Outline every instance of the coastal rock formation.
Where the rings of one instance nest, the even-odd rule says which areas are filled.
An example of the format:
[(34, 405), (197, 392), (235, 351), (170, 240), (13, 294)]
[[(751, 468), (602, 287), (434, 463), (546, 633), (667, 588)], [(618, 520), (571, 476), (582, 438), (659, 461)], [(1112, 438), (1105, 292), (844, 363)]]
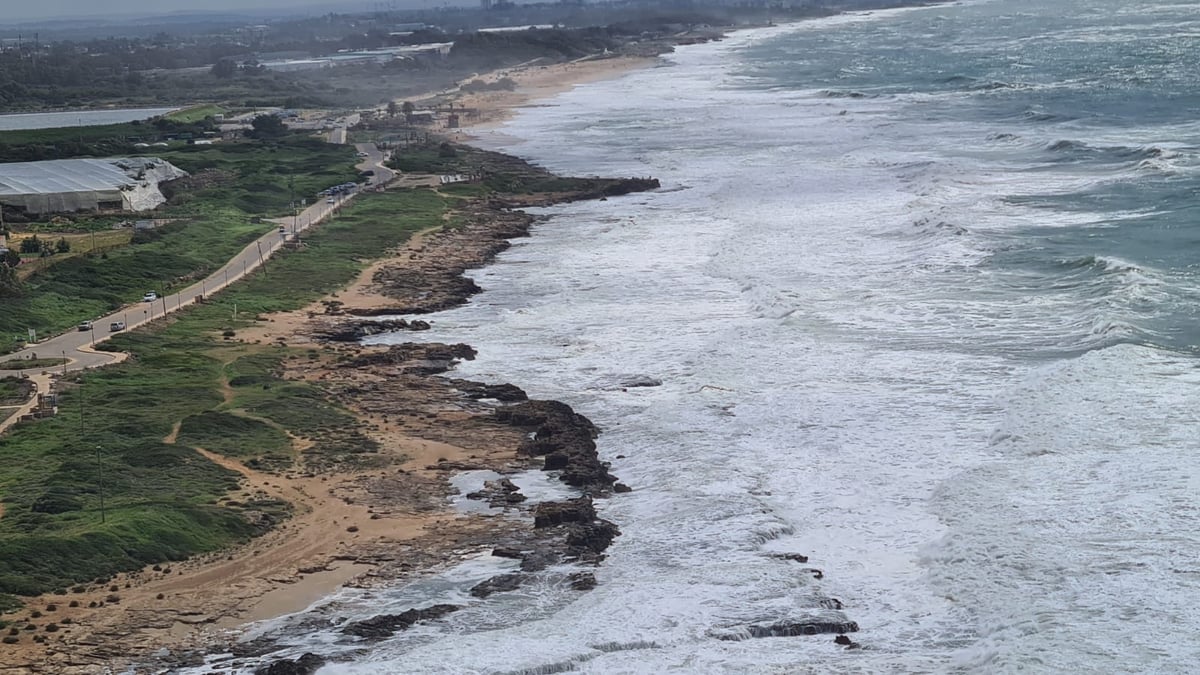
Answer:
[(582, 591), (586, 591), (591, 590), (596, 587), (597, 583), (596, 579), (593, 573), (589, 572), (577, 572), (568, 576), (567, 580), (573, 590)]
[(507, 478), (503, 478), (493, 481), (486, 481), (482, 490), (465, 495), (467, 499), (486, 501), (494, 508), (499, 508), (524, 502), (527, 498), (519, 492), (520, 488), (514, 484)]
[(572, 523), (590, 523), (596, 519), (596, 514), (591, 497), (581, 497), (575, 499), (553, 502), (545, 502), (537, 504), (534, 509), (534, 528), (543, 528)]
[(723, 634), (715, 636), (723, 640), (739, 640), (747, 638), (783, 637), (808, 636), (822, 634), (841, 634), (859, 631), (858, 623), (851, 621), (821, 620), (799, 620), (797, 621), (784, 621), (763, 625), (751, 625), (746, 627), (743, 632)]
[(445, 604), (437, 604), (427, 608), (419, 609), (410, 609), (395, 615), (379, 615), (369, 619), (353, 622), (342, 628), (342, 633), (372, 640), (382, 639), (390, 636), (396, 632), (408, 629), (417, 622), (437, 619), (461, 609), (459, 605)]
[(598, 434), (596, 427), (585, 417), (574, 412), (568, 405), (555, 401), (529, 401), (499, 409), (495, 413), (496, 420), (533, 431), (533, 437), (523, 442), (518, 450), (520, 454), (532, 457), (544, 456), (544, 471), (561, 471), (560, 480), (590, 493), (605, 493), (611, 489), (617, 478), (608, 472), (608, 465), (599, 460), (594, 439)]
[(520, 586), (528, 577), (523, 574), (503, 574), (491, 578), (471, 588), (470, 593), (473, 597), (484, 598), (498, 592), (505, 592), (514, 590)]
[(466, 396), (473, 399), (494, 399), (501, 402), (512, 403), (524, 401), (528, 398), (525, 392), (517, 386), (507, 383), (491, 385), (459, 379), (449, 379), (448, 382)]
[(254, 675), (311, 675), (325, 664), (325, 658), (312, 653), (306, 653), (295, 660), (286, 659), (277, 661), (269, 665), (256, 670)]
[(403, 372), (419, 375), (432, 375), (445, 372), (454, 366), (459, 360), (474, 360), (477, 351), (468, 345), (459, 343), (452, 345), (437, 343), (404, 343), (390, 346), (386, 351), (375, 351), (363, 352), (345, 361), (342, 367), (356, 369), (371, 366), (394, 366)]
[(430, 323), (421, 320), (390, 319), (386, 320), (367, 320), (341, 321), (324, 325), (314, 331), (314, 337), (320, 340), (338, 342), (356, 343), (367, 337), (383, 333), (405, 330), (420, 331), (430, 329)]

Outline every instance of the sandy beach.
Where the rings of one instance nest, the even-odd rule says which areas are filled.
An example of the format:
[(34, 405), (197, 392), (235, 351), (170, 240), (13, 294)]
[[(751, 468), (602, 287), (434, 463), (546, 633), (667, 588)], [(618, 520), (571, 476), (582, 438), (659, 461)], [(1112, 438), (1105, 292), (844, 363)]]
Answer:
[[(179, 653), (233, 640), (245, 624), (299, 611), (345, 586), (369, 586), (428, 571), (472, 553), (520, 539), (512, 520), (490, 515), (456, 513), (450, 506), (448, 475), (463, 469), (513, 470), (542, 467), (541, 458), (518, 452), (529, 433), (529, 419), (495, 423), (493, 405), (479, 402), (483, 393), (463, 394), (473, 384), (436, 377), (458, 359), (474, 357), (468, 346), (429, 344), (389, 349), (328, 340), (331, 327), (397, 306), (397, 291), (387, 289), (388, 274), (443, 274), (485, 264), (510, 236), (521, 236), (531, 220), (519, 216), (502, 223), (479, 213), (476, 224), (449, 232), (432, 227), (364, 270), (353, 284), (301, 311), (269, 316), (234, 339), (250, 342), (275, 342), (316, 351), (320, 358), (290, 365), (285, 378), (314, 381), (335, 392), (389, 459), (384, 469), (329, 472), (297, 470), (282, 474), (264, 473), (217, 454), (200, 451), (207, 458), (242, 475), (241, 488), (230, 500), (277, 499), (291, 504), (292, 516), (264, 535), (237, 548), (120, 575), (103, 584), (82, 584), (64, 594), (33, 599), (15, 624), (56, 622), (61, 629), (41, 644), (26, 641), (0, 649), (0, 672), (94, 673), (153, 660), (174, 662)], [(457, 105), (475, 112), (463, 119), (461, 137), (493, 129), (520, 109), (585, 82), (615, 77), (634, 68), (649, 66), (655, 59), (621, 57), (506, 70), (479, 76), (487, 82), (509, 77), (518, 84), (513, 90), (451, 95)], [(176, 431), (163, 440), (173, 444)]]

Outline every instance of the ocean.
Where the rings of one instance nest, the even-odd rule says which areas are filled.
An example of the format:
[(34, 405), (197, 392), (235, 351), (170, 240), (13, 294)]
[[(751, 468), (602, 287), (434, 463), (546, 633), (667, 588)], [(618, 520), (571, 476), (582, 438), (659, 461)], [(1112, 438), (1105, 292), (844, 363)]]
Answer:
[[(366, 615), (447, 601), (466, 602), (469, 608), (361, 651), (319, 630), (294, 639), (295, 651), (353, 652), (353, 661), (325, 666), (321, 675), (380, 673), (651, 673), (1190, 672), (1200, 656), (1200, 467), (1193, 456), (1200, 450), (1200, 120), (1200, 18), (1193, 4), (1160, 0), (999, 0), (851, 15), (736, 33), (722, 42), (681, 48), (657, 66), (573, 90), (520, 113), (490, 142), (564, 174), (659, 177), (661, 191), (546, 209), (547, 220), (474, 278), (486, 290), (463, 308), (433, 315), (433, 340), (472, 343), (481, 356), (459, 368), (458, 376), (520, 385), (534, 397), (564, 400), (601, 426), (600, 453), (634, 492), (603, 500), (599, 508), (623, 531), (596, 572), (599, 587), (583, 595), (546, 582), (476, 601), (464, 591), (507, 564), (485, 555), (428, 580), (383, 592), (346, 591), (339, 611)], [(835, 615), (857, 622), (859, 650), (836, 645), (831, 635), (747, 638), (746, 626)], [(641, 374), (663, 381), (660, 387), (622, 388), (620, 382)], [(802, 565), (774, 554), (808, 555)]]

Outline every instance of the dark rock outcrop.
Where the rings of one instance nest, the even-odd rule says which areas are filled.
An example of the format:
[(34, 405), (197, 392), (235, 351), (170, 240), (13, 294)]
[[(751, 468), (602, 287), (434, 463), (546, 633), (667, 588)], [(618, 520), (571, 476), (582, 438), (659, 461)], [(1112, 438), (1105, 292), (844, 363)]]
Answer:
[(577, 554), (598, 554), (604, 551), (620, 533), (619, 529), (613, 522), (599, 519), (594, 522), (569, 526), (566, 541), (567, 545)]
[(591, 590), (596, 587), (597, 582), (593, 573), (589, 572), (579, 572), (570, 574), (567, 579), (572, 589), (579, 591), (586, 591)]
[(372, 640), (382, 639), (390, 636), (396, 632), (407, 629), (417, 622), (436, 619), (461, 609), (460, 606), (449, 604), (439, 604), (421, 609), (410, 609), (395, 615), (379, 615), (370, 619), (350, 623), (342, 628), (342, 633)]
[(543, 528), (572, 523), (585, 524), (590, 523), (596, 519), (596, 514), (591, 497), (582, 497), (574, 499), (554, 502), (541, 502), (534, 507), (535, 528)]
[(517, 589), (528, 577), (523, 574), (503, 574), (491, 578), (480, 583), (470, 589), (470, 595), (480, 598), (485, 598), (495, 593), (511, 591)]
[(494, 508), (501, 508), (526, 501), (525, 495), (521, 494), (517, 485), (507, 478), (502, 478), (494, 481), (485, 481), (483, 489), (465, 495), (467, 499), (486, 501)]
[(609, 473), (607, 464), (599, 460), (594, 439), (598, 434), (596, 427), (585, 417), (576, 413), (568, 405), (555, 401), (528, 401), (496, 410), (495, 416), (498, 421), (533, 431), (533, 437), (522, 443), (518, 450), (519, 454), (532, 457), (545, 456), (544, 470), (561, 472), (559, 480), (588, 492), (603, 493), (610, 490), (616, 478)]
[(450, 345), (439, 343), (404, 343), (390, 346), (386, 351), (376, 351), (361, 353), (345, 361), (343, 367), (358, 368), (373, 366), (394, 366), (407, 373), (419, 375), (432, 375), (442, 373), (450, 369), (460, 360), (474, 360), (477, 351), (470, 346), (462, 343)]
[(859, 628), (858, 623), (851, 621), (784, 621), (766, 625), (752, 625), (747, 628), (748, 633), (754, 638), (775, 637), (808, 636), (821, 634), (858, 632)]
[(527, 400), (527, 394), (517, 386), (510, 384), (501, 384), (491, 385), (459, 379), (449, 379), (449, 383), (470, 399), (494, 399), (507, 403), (513, 403)]
[(325, 664), (325, 659), (317, 654), (306, 653), (295, 660), (287, 659), (276, 661), (267, 666), (259, 668), (255, 671), (255, 675), (311, 675)]
[(378, 334), (406, 330), (427, 330), (431, 327), (428, 322), (417, 320), (410, 321), (403, 319), (389, 319), (385, 320), (370, 320), (344, 321), (328, 325), (316, 331), (315, 335), (318, 339), (334, 342), (358, 342), (367, 337)]

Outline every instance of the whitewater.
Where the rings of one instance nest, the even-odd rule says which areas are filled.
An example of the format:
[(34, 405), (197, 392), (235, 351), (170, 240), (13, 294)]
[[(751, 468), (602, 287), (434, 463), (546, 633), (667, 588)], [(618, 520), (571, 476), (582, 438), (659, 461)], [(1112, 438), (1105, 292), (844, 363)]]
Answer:
[[(337, 599), (340, 621), (439, 602), (465, 603), (466, 609), (360, 651), (330, 628), (290, 632), (293, 650), (349, 655), (319, 673), (589, 673), (1190, 672), (1200, 651), (1200, 533), (1197, 523), (1200, 367), (1198, 167), (1200, 89), (1194, 67), (1200, 23), (1185, 3), (1000, 1), (859, 14), (736, 33), (722, 42), (681, 48), (657, 66), (575, 89), (523, 112), (484, 142), (569, 175), (656, 176), (661, 191), (544, 209), (545, 221), (473, 278), (486, 290), (462, 308), (433, 315), (432, 340), (471, 343), (480, 353), (455, 376), (518, 384), (533, 397), (565, 401), (600, 426), (599, 452), (633, 492), (598, 501), (601, 514), (623, 530), (596, 572), (598, 587), (582, 596), (547, 579), (481, 602), (465, 592), (512, 563), (483, 555), (434, 577), (384, 591), (347, 591)], [(836, 645), (832, 635), (748, 638), (746, 626), (833, 616), (855, 621), (858, 650)], [(295, 619), (265, 623), (258, 632), (287, 635)], [(560, 495), (562, 489), (524, 479), (532, 494)], [(662, 386), (629, 388), (619, 384), (645, 375)], [(408, 342), (410, 332), (374, 341)], [(808, 555), (803, 565), (778, 554)]]

